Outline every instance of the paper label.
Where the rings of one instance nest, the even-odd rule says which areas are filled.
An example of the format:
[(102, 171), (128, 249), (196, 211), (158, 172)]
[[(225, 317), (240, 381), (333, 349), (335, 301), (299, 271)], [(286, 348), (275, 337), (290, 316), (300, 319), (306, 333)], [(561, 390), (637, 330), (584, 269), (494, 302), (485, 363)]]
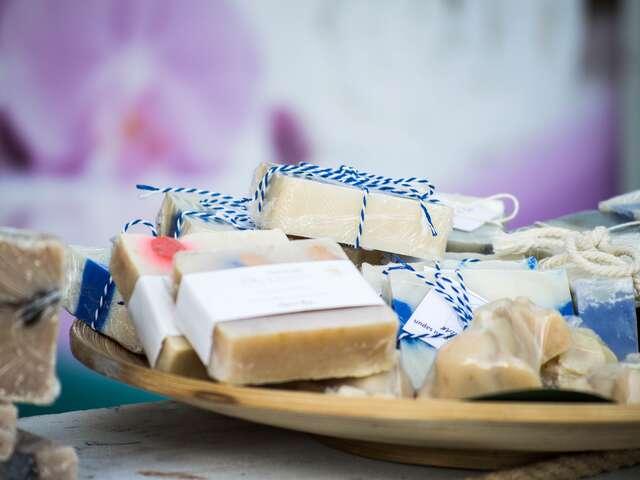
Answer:
[(179, 326), (184, 332), (205, 364), (209, 362), (211, 351), (213, 329), (218, 322), (308, 311), (355, 307), (385, 305), (382, 300), (364, 279), (355, 266), (349, 260), (333, 260), (263, 265), (189, 274), (182, 278), (176, 306), (178, 314)]
[[(409, 319), (404, 325), (403, 330), (412, 335), (430, 335), (443, 334), (443, 336), (434, 338), (428, 337), (421, 337), (421, 340), (437, 349), (447, 342), (451, 338), (445, 338), (451, 334), (456, 335), (462, 331), (462, 325), (456, 313), (452, 308), (451, 304), (445, 300), (432, 288), (415, 310)], [(468, 292), (471, 308), (473, 310), (489, 302), (472, 292)]]
[(453, 205), (454, 211), (453, 228), (462, 231), (470, 232), (475, 230), (486, 223), (500, 218), (503, 214), (503, 206), (502, 202), (494, 200), (484, 200), (466, 204), (459, 204)]

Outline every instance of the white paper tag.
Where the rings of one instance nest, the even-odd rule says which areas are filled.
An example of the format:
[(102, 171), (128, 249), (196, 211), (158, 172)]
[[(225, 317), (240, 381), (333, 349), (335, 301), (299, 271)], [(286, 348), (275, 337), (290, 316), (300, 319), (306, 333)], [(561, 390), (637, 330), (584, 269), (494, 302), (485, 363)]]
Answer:
[(176, 306), (179, 327), (185, 333), (204, 363), (208, 365), (211, 352), (213, 329), (218, 322), (233, 320), (299, 312), (352, 307), (384, 305), (382, 300), (364, 279), (355, 266), (349, 260), (333, 260), (264, 265), (189, 274), (182, 278)]
[(503, 214), (504, 208), (502, 202), (495, 200), (484, 200), (466, 204), (457, 204), (453, 206), (454, 210), (453, 228), (462, 231), (470, 232), (475, 230), (486, 223), (500, 218)]
[[(453, 309), (450, 303), (445, 300), (433, 289), (431, 289), (413, 313), (403, 327), (404, 331), (412, 335), (452, 334), (456, 335), (462, 331), (462, 325), (456, 313)], [(487, 303), (487, 301), (472, 292), (467, 292), (472, 310)], [(421, 340), (437, 349), (449, 340), (445, 338), (437, 338), (421, 337)]]

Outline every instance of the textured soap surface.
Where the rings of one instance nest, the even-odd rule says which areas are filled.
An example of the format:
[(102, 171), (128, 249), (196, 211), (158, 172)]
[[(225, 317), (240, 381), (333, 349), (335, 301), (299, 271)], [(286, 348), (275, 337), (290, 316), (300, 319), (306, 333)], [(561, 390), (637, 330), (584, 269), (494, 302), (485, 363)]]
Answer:
[(164, 197), (162, 204), (157, 216), (156, 222), (158, 234), (162, 236), (174, 236), (176, 232), (179, 219), (181, 223), (180, 236), (194, 233), (198, 233), (212, 231), (218, 231), (233, 230), (233, 226), (215, 221), (211, 218), (206, 218), (190, 215), (182, 215), (186, 212), (205, 212), (205, 210), (199, 202), (207, 197), (193, 194), (175, 193), (166, 193)]
[(58, 316), (64, 273), (64, 247), (58, 240), (50, 236), (27, 231), (4, 228), (0, 228), (0, 332), (0, 398), (8, 401), (41, 404), (51, 403), (58, 395), (60, 387), (55, 372), (56, 341), (58, 330)]
[(76, 480), (78, 471), (78, 460), (75, 450), (71, 447), (63, 446), (19, 429), (15, 449), (12, 456), (7, 460), (0, 463), (0, 479), (15, 480)]
[[(246, 267), (307, 262), (346, 260), (346, 255), (336, 243), (326, 240), (300, 240), (281, 245), (248, 249), (211, 254), (186, 252), (176, 255), (174, 281), (179, 283), (177, 306), (179, 327), (185, 334), (208, 367), (209, 374), (217, 380), (237, 384), (259, 384), (331, 378), (368, 376), (391, 368), (395, 361), (395, 336), (397, 321), (392, 311), (384, 305), (306, 311), (217, 322), (210, 315), (207, 305), (194, 294), (186, 278), (194, 274)], [(211, 292), (211, 301), (216, 303), (215, 291)], [(225, 297), (221, 292), (219, 301), (224, 302)]]
[(17, 410), (12, 404), (0, 402), (0, 463), (10, 457), (13, 451), (16, 440), (16, 432)]
[[(357, 231), (362, 203), (362, 191), (354, 188), (276, 174), (271, 177), (262, 212), (257, 211), (256, 206), (252, 205), (252, 215), (260, 228), (278, 228), (290, 235), (313, 238), (329, 238), (346, 245), (354, 245)], [(452, 228), (453, 209), (442, 205), (428, 204), (428, 209), (438, 235), (433, 236), (417, 201), (390, 195), (371, 192), (368, 196), (366, 214), (360, 246), (366, 249), (377, 250), (422, 258), (441, 258), (444, 254), (447, 240)], [(256, 170), (252, 189), (257, 186), (269, 165), (263, 164)]]
[(635, 291), (631, 277), (617, 279), (613, 278), (578, 278), (570, 281), (578, 317), (580, 316), (585, 326), (594, 330), (619, 358), (625, 358), (629, 353), (638, 353), (638, 332), (635, 301)]
[(571, 333), (564, 319), (557, 311), (538, 307), (524, 297), (513, 300), (500, 300), (478, 308), (474, 313), (474, 318), (469, 328), (443, 346), (438, 352), (433, 371), (433, 379), (422, 394), (443, 398), (465, 398), (503, 391), (541, 387), (540, 369), (542, 365), (572, 347)]
[(78, 246), (68, 246), (66, 250), (65, 263), (65, 286), (62, 304), (67, 311), (90, 326), (95, 330), (111, 338), (130, 351), (136, 353), (142, 353), (142, 347), (122, 297), (111, 278), (108, 266), (111, 253), (111, 248), (102, 248)]

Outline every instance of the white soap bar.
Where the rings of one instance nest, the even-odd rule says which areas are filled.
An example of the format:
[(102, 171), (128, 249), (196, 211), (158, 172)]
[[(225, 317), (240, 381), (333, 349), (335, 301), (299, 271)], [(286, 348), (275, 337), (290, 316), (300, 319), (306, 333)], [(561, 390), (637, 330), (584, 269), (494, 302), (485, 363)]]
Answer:
[[(258, 213), (255, 201), (251, 208), (251, 213), (260, 228), (278, 228), (290, 235), (314, 238), (329, 238), (346, 245), (354, 245), (360, 220), (360, 214), (363, 201), (363, 192), (359, 189), (338, 184), (298, 178), (277, 173), (271, 176), (262, 211)], [(389, 252), (423, 258), (441, 258), (444, 254), (447, 240), (452, 228), (453, 210), (445, 205), (426, 204), (438, 236), (433, 236), (418, 201), (372, 191), (368, 196), (366, 212), (361, 241), (362, 248)], [(252, 187), (254, 191), (270, 166), (262, 163), (256, 171)]]
[(156, 226), (158, 235), (171, 236), (175, 236), (179, 221), (181, 225), (179, 236), (195, 233), (216, 231), (234, 230), (233, 226), (216, 220), (216, 218), (191, 215), (182, 215), (188, 212), (198, 212), (205, 213), (205, 209), (200, 202), (206, 198), (195, 194), (173, 193), (168, 193), (164, 195), (163, 202), (156, 218)]

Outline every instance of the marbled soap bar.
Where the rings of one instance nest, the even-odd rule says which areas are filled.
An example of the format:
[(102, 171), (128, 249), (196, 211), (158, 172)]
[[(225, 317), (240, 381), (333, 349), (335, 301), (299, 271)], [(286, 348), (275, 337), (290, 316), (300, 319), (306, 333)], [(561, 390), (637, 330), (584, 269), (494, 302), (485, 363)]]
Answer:
[(613, 278), (605, 278), (588, 277), (584, 278), (576, 278), (571, 281), (571, 288), (577, 313), (581, 318), (585, 326), (593, 329), (612, 350), (618, 358), (625, 358), (629, 353), (638, 353), (638, 332), (635, 302), (635, 291), (631, 277), (617, 279)]
[(101, 248), (77, 246), (68, 246), (66, 250), (65, 265), (65, 288), (62, 305), (70, 314), (81, 320), (95, 330), (111, 338), (128, 350), (134, 353), (142, 353), (142, 347), (134, 326), (130, 318), (122, 296), (119, 292), (111, 278), (108, 266), (111, 253), (111, 248)]
[[(290, 235), (313, 238), (329, 238), (339, 243), (353, 246), (356, 238), (363, 199), (362, 190), (342, 185), (275, 174), (271, 177), (262, 212), (258, 212), (255, 203), (252, 207), (252, 215), (260, 228), (278, 228)], [(366, 214), (360, 245), (366, 249), (382, 251), (422, 258), (441, 258), (444, 254), (447, 241), (452, 228), (453, 209), (444, 205), (428, 204), (428, 209), (437, 232), (437, 236), (432, 235), (418, 202), (407, 198), (372, 192), (368, 196)], [(253, 183), (254, 190), (270, 166), (262, 164), (256, 171)]]
[(175, 325), (175, 307), (166, 277), (171, 273), (174, 255), (180, 251), (216, 251), (231, 247), (278, 243), (288, 243), (286, 236), (280, 231), (233, 231), (226, 231), (199, 233), (187, 235), (178, 240), (170, 237), (153, 237), (136, 234), (123, 234), (117, 239), (113, 252), (110, 269), (117, 286), (121, 291), (128, 304), (128, 309), (150, 364), (157, 369), (186, 375), (201, 376), (203, 369), (192, 348)]
[(0, 228), (0, 333), (0, 398), (13, 402), (23, 402), (39, 404), (50, 404), (58, 395), (60, 387), (55, 373), (56, 343), (58, 331), (58, 314), (63, 283), (64, 246), (52, 236), (26, 231), (4, 228)]
[[(395, 337), (397, 322), (394, 314), (371, 290), (337, 244), (328, 240), (299, 240), (286, 244), (209, 254), (185, 252), (176, 255), (174, 280), (179, 286), (176, 306), (178, 326), (192, 344), (212, 377), (220, 381), (236, 384), (260, 384), (331, 378), (368, 376), (391, 368), (395, 361)], [(335, 308), (333, 302), (336, 289), (347, 298), (347, 304)], [(348, 288), (335, 287), (348, 281)]]
[(640, 190), (631, 192), (614, 197), (599, 203), (598, 207), (601, 212), (607, 212), (614, 213), (631, 221), (634, 220), (640, 220)]
[(71, 447), (63, 446), (24, 431), (19, 430), (14, 453), (8, 460), (0, 463), (0, 479), (15, 480), (76, 480), (78, 471), (78, 460), (75, 450)]
[(180, 231), (180, 236), (195, 233), (214, 231), (234, 230), (233, 227), (227, 224), (218, 222), (211, 218), (206, 218), (190, 215), (186, 215), (182, 216), (185, 212), (206, 212), (200, 203), (205, 197), (193, 194), (175, 193), (168, 193), (164, 195), (163, 202), (156, 218), (157, 231), (160, 236), (174, 236), (176, 231), (179, 220), (182, 215)]
[(10, 457), (13, 451), (16, 440), (16, 432), (17, 410), (12, 404), (0, 402), (0, 463)]
[(524, 297), (513, 300), (498, 300), (477, 309), (470, 327), (440, 348), (435, 362), (432, 380), (421, 394), (441, 398), (466, 398), (504, 391), (541, 387), (540, 368), (546, 362), (568, 350), (572, 346), (571, 333), (564, 319), (557, 311), (538, 307)]

